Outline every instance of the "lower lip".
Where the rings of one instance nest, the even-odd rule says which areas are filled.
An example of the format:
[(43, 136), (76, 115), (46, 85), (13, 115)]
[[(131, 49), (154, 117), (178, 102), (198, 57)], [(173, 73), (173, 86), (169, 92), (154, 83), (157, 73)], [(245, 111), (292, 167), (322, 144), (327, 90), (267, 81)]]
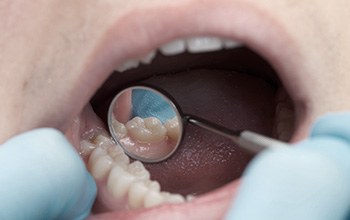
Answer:
[(227, 185), (207, 194), (203, 195), (192, 200), (192, 201), (177, 205), (160, 205), (162, 206), (146, 209), (141, 209), (133, 211), (124, 211), (112, 212), (94, 215), (94, 214), (89, 217), (88, 220), (106, 220), (113, 219), (146, 220), (153, 219), (151, 220), (164, 219), (223, 219), (232, 201), (231, 200), (235, 195), (237, 191), (240, 180), (227, 184)]

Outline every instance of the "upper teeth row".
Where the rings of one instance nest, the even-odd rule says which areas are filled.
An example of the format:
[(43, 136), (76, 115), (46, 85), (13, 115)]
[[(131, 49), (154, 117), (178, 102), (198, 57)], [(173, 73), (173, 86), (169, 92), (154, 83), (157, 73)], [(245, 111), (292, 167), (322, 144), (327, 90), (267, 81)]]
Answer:
[[(185, 52), (194, 53), (210, 52), (225, 49), (230, 49), (235, 48), (241, 46), (241, 43), (230, 40), (225, 40), (220, 38), (214, 37), (191, 37), (193, 38), (175, 40), (160, 47), (160, 51), (163, 55), (170, 56), (180, 54)], [(153, 58), (155, 57), (156, 51), (152, 51), (142, 58), (138, 59), (130, 60), (124, 63), (117, 68), (117, 71), (122, 72), (134, 68), (139, 67), (140, 63), (144, 64), (148, 64), (152, 62)]]

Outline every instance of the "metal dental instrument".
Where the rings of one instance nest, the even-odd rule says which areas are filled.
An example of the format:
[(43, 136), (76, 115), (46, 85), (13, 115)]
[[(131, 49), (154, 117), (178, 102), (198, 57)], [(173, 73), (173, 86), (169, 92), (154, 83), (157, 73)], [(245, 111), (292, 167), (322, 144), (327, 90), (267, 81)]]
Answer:
[[(114, 98), (109, 108), (108, 115), (108, 127), (113, 138), (124, 150), (126, 154), (135, 159), (148, 163), (154, 163), (163, 161), (170, 157), (177, 149), (180, 145), (184, 135), (184, 126), (188, 123), (192, 124), (230, 139), (240, 147), (254, 154), (256, 154), (266, 149), (273, 149), (286, 148), (290, 146), (289, 144), (248, 130), (235, 131), (198, 117), (191, 115), (182, 113), (181, 109), (172, 97), (164, 91), (150, 86), (136, 85), (127, 88), (118, 93)], [(142, 106), (136, 101), (143, 101)]]

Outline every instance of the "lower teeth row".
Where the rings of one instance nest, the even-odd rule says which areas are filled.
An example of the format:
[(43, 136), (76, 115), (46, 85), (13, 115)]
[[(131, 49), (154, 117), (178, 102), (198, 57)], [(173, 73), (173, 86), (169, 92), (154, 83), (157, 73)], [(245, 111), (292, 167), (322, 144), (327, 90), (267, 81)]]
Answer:
[(186, 201), (185, 197), (179, 194), (174, 194), (162, 191), (159, 182), (150, 179), (150, 173), (145, 168), (141, 162), (137, 161), (130, 163), (129, 157), (125, 154), (122, 148), (116, 144), (109, 138), (100, 134), (92, 141), (85, 140), (81, 141), (81, 151), (91, 151), (87, 166), (89, 171), (98, 183), (106, 181), (107, 190), (108, 194), (112, 197), (116, 204), (124, 203), (119, 208), (128, 208), (132, 209), (141, 208), (146, 208), (168, 203), (181, 203)]

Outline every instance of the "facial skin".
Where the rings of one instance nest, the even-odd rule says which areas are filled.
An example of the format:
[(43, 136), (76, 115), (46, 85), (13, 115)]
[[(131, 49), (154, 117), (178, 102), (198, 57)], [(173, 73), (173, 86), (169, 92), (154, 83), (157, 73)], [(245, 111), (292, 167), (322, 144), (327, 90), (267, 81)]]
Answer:
[(7, 0), (0, 2), (0, 30), (0, 72), (1, 76), (0, 97), (2, 101), (0, 129), (0, 143), (21, 132), (40, 127), (53, 127), (65, 132), (70, 126), (73, 119), (79, 114), (100, 85), (104, 82), (112, 71), (125, 60), (144, 55), (149, 51), (173, 39), (187, 36), (212, 34), (234, 39), (242, 42), (263, 56), (274, 66), (295, 104), (297, 113), (297, 126), (291, 141), (298, 141), (305, 137), (311, 124), (318, 116), (331, 111), (345, 111), (350, 108), (350, 104), (347, 100), (350, 93), (350, 63), (347, 59), (350, 55), (350, 30), (348, 26), (350, 3), (345, 0), (336, 1), (248, 0), (221, 0), (217, 1), (187, 0), (174, 1), (154, 0), (131, 0), (127, 1), (115, 0), (82, 1), (40, 0), (35, 1)]

